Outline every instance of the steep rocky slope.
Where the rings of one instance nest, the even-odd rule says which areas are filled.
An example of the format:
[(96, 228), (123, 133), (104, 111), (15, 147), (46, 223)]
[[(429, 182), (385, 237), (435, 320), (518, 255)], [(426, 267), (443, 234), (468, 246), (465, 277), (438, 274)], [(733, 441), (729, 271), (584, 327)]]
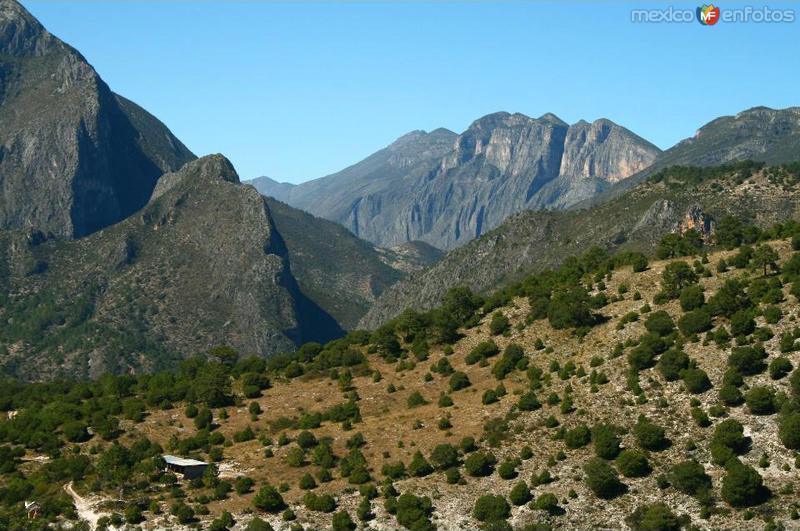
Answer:
[(102, 372), (146, 371), (174, 365), (177, 360), (208, 349), (208, 345), (228, 344), (244, 352), (265, 356), (289, 350), (306, 341), (327, 341), (353, 328), (379, 294), (409, 271), (423, 266), (410, 255), (376, 248), (337, 225), (260, 195), (254, 188), (240, 184), (236, 173), (226, 158), (215, 154), (186, 164), (180, 171), (162, 175), (147, 206), (122, 222), (75, 241), (47, 240), (37, 231), (0, 231), (0, 296), (4, 302), (0, 327), (0, 363), (4, 372), (31, 380), (62, 374), (96, 375)]
[(34, 229), (59, 238), (80, 237), (118, 222), (145, 205), (160, 174), (177, 169), (195, 157), (163, 124), (135, 104), (114, 94), (79, 53), (52, 35), (15, 0), (0, 0), (0, 192), (0, 228)]
[[(332, 315), (344, 329), (353, 329), (369, 307), (384, 290), (404, 276), (395, 252), (377, 249), (370, 243), (359, 239), (338, 224), (311, 215), (270, 198), (266, 199), (272, 218), (287, 247), (291, 271), (304, 293)], [(414, 268), (418, 270), (431, 262), (415, 264)]]
[(288, 186), (269, 180), (253, 181), (263, 194), (272, 195), (297, 207), (340, 223), (359, 236), (383, 246), (389, 246), (419, 239), (441, 249), (451, 249), (463, 244), (495, 227), (511, 214), (527, 209), (563, 208), (591, 196), (650, 165), (659, 153), (658, 149), (624, 128), (604, 119), (589, 123), (582, 121), (570, 126), (551, 114), (535, 119), (520, 114), (496, 113), (477, 120), (461, 135), (440, 129), (429, 133), (413, 132), (367, 159), (337, 174), (295, 186)]
[(5, 233), (2, 257), (5, 270), (2, 342), (6, 351), (3, 360), (4, 370), (29, 378), (52, 376), (54, 371), (70, 374), (98, 374), (105, 371), (151, 370), (174, 363), (175, 359), (205, 350), (210, 345), (227, 343), (247, 352), (268, 354), (290, 349), (298, 342), (335, 337), (341, 330), (336, 321), (302, 293), (290, 271), (288, 251), (263, 198), (254, 189), (238, 184), (238, 177), (228, 161), (219, 155), (193, 161), (177, 172), (162, 176), (147, 207), (123, 222), (73, 242), (41, 241), (35, 234)]
[(451, 252), (430, 268), (416, 273), (393, 286), (383, 294), (360, 323), (364, 328), (374, 328), (409, 307), (424, 309), (438, 305), (443, 294), (452, 286), (465, 285), (478, 292), (490, 292), (502, 285), (532, 271), (537, 271), (560, 264), (568, 256), (580, 253), (594, 245), (612, 249), (619, 248), (652, 252), (660, 238), (685, 222), (687, 214), (698, 209), (710, 218), (719, 220), (727, 214), (750, 217), (759, 225), (768, 225), (782, 219), (796, 218), (800, 204), (800, 193), (794, 188), (786, 189), (782, 183), (773, 181), (764, 173), (758, 173), (744, 182), (738, 182), (736, 169), (729, 169), (724, 176), (705, 180), (698, 184), (677, 179), (642, 183), (625, 194), (592, 208), (557, 212), (527, 211), (509, 218), (501, 226), (464, 246)]

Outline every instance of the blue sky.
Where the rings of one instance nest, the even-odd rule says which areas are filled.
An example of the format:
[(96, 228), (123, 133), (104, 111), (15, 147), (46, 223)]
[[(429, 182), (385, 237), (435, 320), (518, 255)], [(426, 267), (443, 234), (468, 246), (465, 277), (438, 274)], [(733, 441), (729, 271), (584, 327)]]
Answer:
[[(263, 175), (295, 183), (329, 174), (361, 159), (411, 130), (446, 127), (460, 133), (479, 116), (501, 110), (538, 116), (550, 111), (570, 122), (608, 117), (665, 149), (711, 119), (761, 104), (777, 108), (800, 105), (800, 23), (772, 24), (633, 24), (629, 10), (659, 4), (537, 2), (469, 3), (301, 3), (186, 1), (167, 2), (23, 1), (28, 9), (53, 33), (80, 50), (115, 91), (139, 103), (166, 123), (197, 155), (220, 152), (231, 158), (243, 180)], [(774, 3), (770, 6), (800, 10), (800, 5)], [(696, 8), (700, 3), (674, 3), (676, 7)], [(726, 2), (721, 9), (743, 5)]]

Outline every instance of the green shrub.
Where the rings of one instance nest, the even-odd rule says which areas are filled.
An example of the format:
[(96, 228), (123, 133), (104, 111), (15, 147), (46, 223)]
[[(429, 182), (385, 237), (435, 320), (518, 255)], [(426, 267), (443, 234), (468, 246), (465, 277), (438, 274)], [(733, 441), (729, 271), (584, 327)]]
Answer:
[(736, 419), (726, 419), (718, 424), (710, 441), (710, 448), (712, 455), (712, 460), (717, 464), (725, 464), (732, 456), (744, 454), (749, 450), (750, 442), (743, 434), (743, 427)]
[(691, 459), (677, 464), (672, 467), (669, 480), (676, 489), (686, 494), (695, 495), (708, 491), (712, 485), (710, 476), (707, 475), (702, 465), (695, 460)]
[(452, 374), (449, 381), (449, 387), (451, 392), (457, 391), (468, 387), (472, 384), (469, 379), (465, 373), (458, 371)]
[(775, 412), (775, 393), (772, 388), (763, 386), (757, 386), (749, 390), (745, 395), (745, 401), (751, 413), (758, 415), (767, 415)]
[(789, 359), (785, 357), (778, 357), (771, 362), (769, 366), (769, 372), (770, 376), (773, 380), (777, 380), (781, 379), (790, 373), (793, 367)]
[(738, 459), (731, 459), (726, 466), (726, 474), (723, 478), (722, 482), (721, 495), (722, 499), (734, 507), (745, 507), (757, 505), (763, 502), (767, 496), (767, 492), (763, 484), (763, 480), (758, 472), (750, 466), (742, 464)]
[(781, 320), (782, 316), (782, 312), (779, 306), (772, 305), (766, 307), (763, 312), (765, 320), (768, 324), (776, 324)]
[(591, 458), (584, 467), (586, 484), (594, 493), (598, 497), (604, 499), (610, 499), (620, 495), (626, 490), (625, 485), (620, 482), (616, 471), (603, 460), (599, 458)]
[(354, 531), (357, 527), (351, 518), (347, 511), (342, 510), (334, 514), (332, 521), (332, 527), (333, 531)]
[(620, 472), (626, 477), (643, 477), (648, 475), (651, 470), (647, 457), (640, 451), (633, 449), (627, 449), (622, 451), (616, 459), (616, 464)]
[(498, 475), (502, 478), (500, 479), (508, 480), (516, 478), (518, 475), (516, 468), (517, 467), (517, 463), (511, 460), (507, 460), (502, 462), (498, 468)]
[(680, 373), (685, 386), (690, 393), (697, 394), (704, 393), (712, 387), (710, 380), (706, 372), (698, 368), (685, 369)]
[(669, 446), (669, 442), (665, 435), (665, 431), (662, 427), (651, 422), (642, 416), (634, 427), (634, 434), (638, 443), (642, 448), (653, 451), (662, 450)]
[(450, 444), (438, 444), (431, 453), (430, 458), (431, 463), (435, 466), (437, 470), (446, 470), (458, 466), (459, 460), (459, 455), (457, 449)]
[(664, 378), (668, 381), (674, 381), (680, 378), (681, 371), (689, 367), (690, 360), (687, 354), (681, 350), (673, 348), (662, 354), (658, 361), (657, 368)]
[(595, 318), (591, 311), (590, 298), (585, 289), (581, 286), (571, 286), (554, 293), (547, 308), (547, 317), (552, 327), (556, 329), (589, 327), (595, 323)]
[(491, 475), (497, 462), (496, 458), (491, 452), (477, 451), (468, 456), (465, 460), (464, 464), (466, 472), (471, 476), (476, 477), (483, 477)]
[(299, 487), (303, 490), (311, 490), (316, 488), (317, 484), (313, 477), (310, 473), (305, 473), (301, 478), (299, 482)]
[(713, 325), (711, 316), (709, 311), (703, 308), (690, 311), (682, 316), (678, 322), (678, 327), (682, 334), (687, 337), (707, 331), (711, 329)]
[(675, 327), (675, 325), (669, 314), (666, 311), (660, 310), (650, 314), (645, 322), (645, 328), (649, 331), (657, 334), (662, 337), (671, 334)]
[(424, 398), (419, 391), (415, 391), (407, 398), (407, 407), (412, 408), (418, 407), (424, 405), (428, 403)]
[(705, 302), (705, 298), (702, 286), (695, 284), (683, 288), (680, 292), (679, 300), (682, 310), (686, 312), (700, 308)]
[(480, 343), (469, 352), (465, 358), (466, 363), (471, 365), (499, 354), (500, 350), (494, 341), (490, 340), (488, 341), (484, 341)]
[(527, 503), (532, 499), (532, 495), (530, 489), (524, 481), (518, 481), (512, 489), (509, 495), (509, 499), (513, 505), (518, 506), (523, 505)]
[(800, 412), (792, 412), (782, 417), (779, 426), (779, 438), (786, 448), (796, 450), (800, 449)]
[(396, 501), (396, 518), (399, 524), (408, 529), (414, 531), (435, 531), (435, 527), (430, 520), (433, 510), (433, 506), (429, 497), (419, 497), (405, 493), (398, 497)]
[(310, 511), (328, 513), (333, 512), (337, 507), (335, 499), (329, 494), (318, 495), (312, 492), (307, 492), (303, 498), (304, 506)]
[(695, 421), (698, 426), (703, 428), (707, 427), (711, 425), (710, 419), (708, 415), (702, 408), (698, 407), (693, 407), (690, 411), (692, 417)]
[(317, 445), (318, 442), (314, 434), (306, 430), (304, 430), (298, 434), (296, 441), (299, 446), (304, 449), (310, 449)]
[(689, 285), (697, 283), (698, 279), (697, 275), (687, 263), (682, 261), (676, 261), (668, 264), (663, 271), (661, 283), (662, 291), (668, 299), (673, 299), (678, 297), (682, 289)]
[(729, 384), (725, 384), (720, 388), (718, 396), (723, 403), (728, 406), (738, 406), (744, 402), (744, 398), (740, 390), (736, 386)]
[(63, 424), (61, 428), (64, 435), (67, 441), (75, 443), (84, 442), (89, 440), (91, 436), (87, 430), (88, 426), (84, 423), (80, 421), (68, 421)]
[(244, 529), (244, 531), (274, 531), (273, 527), (267, 522), (261, 519), (262, 518), (254, 517), (248, 524)]
[(751, 335), (755, 330), (756, 324), (750, 311), (748, 310), (740, 310), (732, 315), (730, 319), (731, 334), (735, 337)]
[(470, 453), (476, 451), (478, 447), (477, 446), (474, 438), (470, 436), (466, 436), (460, 441), (459, 446), (461, 450), (464, 454)]
[(505, 498), (499, 495), (483, 495), (476, 500), (473, 511), (473, 515), (478, 521), (485, 522), (492, 522), (500, 520), (504, 520), (510, 515), (510, 508)]
[(795, 369), (792, 373), (789, 379), (791, 394), (795, 399), (800, 399), (800, 369)]
[(301, 448), (297, 446), (292, 446), (288, 451), (285, 458), (286, 462), (289, 466), (298, 468), (307, 465), (305, 451)]
[(574, 449), (580, 448), (587, 445), (591, 440), (591, 433), (588, 427), (584, 425), (580, 425), (567, 431), (564, 436), (564, 440), (567, 448)]
[(253, 505), (258, 509), (270, 513), (278, 513), (287, 507), (281, 495), (276, 488), (269, 484), (268, 484), (261, 487), (253, 499)]
[(520, 398), (517, 404), (518, 409), (522, 411), (533, 411), (542, 407), (535, 393), (531, 390), (523, 394)]
[(502, 334), (507, 331), (510, 327), (510, 321), (503, 313), (498, 311), (494, 313), (490, 322), (490, 333), (493, 335), (498, 335)]
[(457, 467), (453, 467), (446, 470), (445, 473), (446, 480), (448, 484), (457, 484), (462, 480), (461, 475), (459, 470)]
[(591, 435), (594, 445), (596, 455), (604, 459), (615, 459), (621, 450), (620, 448), (619, 429), (615, 426), (607, 424), (600, 424), (592, 428)]
[(482, 396), (482, 404), (485, 405), (496, 403), (498, 399), (497, 395), (494, 389), (487, 389)]
[(406, 467), (402, 461), (399, 461), (395, 463), (385, 463), (382, 467), (381, 471), (382, 475), (388, 478), (393, 479), (400, 479), (406, 476)]
[(731, 353), (728, 360), (729, 366), (738, 372), (743, 375), (754, 375), (762, 372), (767, 368), (763, 360), (766, 356), (763, 350), (748, 346), (743, 346), (734, 348)]
[(558, 505), (558, 499), (553, 493), (543, 493), (531, 504), (531, 508), (545, 511), (549, 514), (554, 515), (558, 514), (563, 511)]
[(247, 426), (245, 429), (234, 433), (233, 437), (233, 441), (239, 443), (249, 441), (255, 439), (255, 434), (251, 427)]
[(195, 404), (188, 404), (185, 409), (185, 413), (186, 417), (191, 419), (195, 418), (198, 414), (198, 409)]
[(625, 520), (632, 531), (680, 531), (682, 526), (680, 521), (666, 504), (658, 502), (653, 504), (640, 506)]
[(125, 518), (126, 523), (135, 525), (144, 521), (144, 517), (141, 510), (137, 504), (133, 503), (128, 505), (124, 512)]
[(492, 373), (497, 379), (501, 380), (516, 369), (522, 369), (527, 368), (528, 359), (525, 358), (523, 349), (517, 343), (511, 343), (506, 347), (500, 360), (496, 362), (492, 369)]
[(413, 457), (407, 468), (408, 474), (413, 477), (423, 477), (428, 475), (433, 472), (433, 468), (424, 457), (421, 452), (417, 451)]

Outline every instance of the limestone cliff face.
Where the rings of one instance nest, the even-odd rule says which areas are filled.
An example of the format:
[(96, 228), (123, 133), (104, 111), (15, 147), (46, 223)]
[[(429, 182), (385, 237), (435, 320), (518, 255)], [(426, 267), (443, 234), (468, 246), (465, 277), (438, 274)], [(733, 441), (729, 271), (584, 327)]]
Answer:
[(176, 169), (195, 157), (160, 122), (133, 103), (114, 94), (79, 53), (52, 35), (15, 0), (0, 0), (0, 227), (34, 229), (59, 238), (79, 238), (123, 219), (146, 204), (159, 175)]
[(612, 183), (622, 180), (644, 169), (652, 164), (658, 152), (646, 143), (634, 142), (629, 132), (606, 119), (601, 119), (591, 123), (581, 121), (570, 127), (567, 136), (559, 174), (578, 178), (599, 178)]
[(370, 167), (370, 172), (362, 172), (358, 180), (352, 179), (348, 171), (287, 189), (284, 185), (265, 182), (261, 191), (274, 194), (291, 205), (340, 223), (357, 235), (383, 246), (393, 246), (417, 239), (444, 250), (455, 248), (497, 226), (510, 215), (528, 209), (564, 208), (589, 197), (649, 165), (660, 152), (657, 148), (625, 129), (607, 120), (599, 120), (591, 124), (583, 122), (570, 126), (551, 113), (536, 119), (524, 115), (501, 112), (481, 117), (459, 136), (444, 130), (409, 133), (384, 150), (353, 167)]

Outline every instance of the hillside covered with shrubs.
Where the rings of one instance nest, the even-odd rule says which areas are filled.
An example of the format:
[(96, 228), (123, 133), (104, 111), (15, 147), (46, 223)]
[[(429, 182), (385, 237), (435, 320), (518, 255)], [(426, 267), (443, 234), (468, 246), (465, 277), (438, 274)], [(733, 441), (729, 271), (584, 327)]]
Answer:
[[(520, 530), (621, 528), (638, 531), (797, 528), (800, 508), (797, 495), (800, 439), (800, 224), (784, 223), (765, 231), (728, 217), (719, 221), (713, 243), (692, 231), (666, 236), (653, 259), (638, 253), (614, 254), (595, 248), (555, 269), (531, 276), (486, 298), (459, 287), (449, 291), (438, 308), (426, 313), (407, 311), (375, 332), (355, 332), (324, 345), (313, 343), (265, 361), (222, 346), (183, 362), (177, 370), (143, 375), (107, 376), (91, 381), (26, 384), (7, 379), (0, 387), (0, 529), (41, 529), (64, 524), (86, 528), (67, 484), (102, 515), (97, 527), (157, 529), (167, 525), (212, 529), (463, 529)], [(200, 479), (186, 480), (164, 468), (163, 454), (195, 458), (213, 464)], [(34, 499), (42, 509), (29, 520), (24, 503)]]

